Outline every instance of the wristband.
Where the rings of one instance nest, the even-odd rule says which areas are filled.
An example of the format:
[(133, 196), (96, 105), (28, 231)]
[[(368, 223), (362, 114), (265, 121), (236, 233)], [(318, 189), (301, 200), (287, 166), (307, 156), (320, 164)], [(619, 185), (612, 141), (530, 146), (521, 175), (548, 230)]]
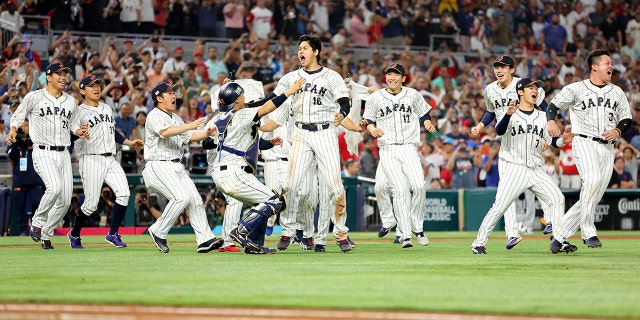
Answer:
[(621, 136), (621, 130), (618, 128), (613, 129), (617, 132), (619, 137)]

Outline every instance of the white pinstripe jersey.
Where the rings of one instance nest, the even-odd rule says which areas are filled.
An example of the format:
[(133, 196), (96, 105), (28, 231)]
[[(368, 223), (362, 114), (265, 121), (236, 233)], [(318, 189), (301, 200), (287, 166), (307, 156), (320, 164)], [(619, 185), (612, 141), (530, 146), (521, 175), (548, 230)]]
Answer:
[(369, 120), (376, 122), (376, 126), (384, 131), (384, 135), (378, 139), (379, 145), (401, 144), (409, 144), (420, 145), (420, 129), (421, 123), (420, 118), (430, 111), (431, 107), (426, 102), (420, 93), (414, 89), (403, 86), (401, 92), (395, 95), (390, 93), (385, 89), (378, 90), (372, 94), (366, 103), (363, 118)]
[[(210, 149), (206, 151), (207, 157), (207, 161), (209, 166), (212, 167), (215, 165), (216, 158), (218, 153), (217, 150), (217, 146), (216, 148)], [(204, 125), (203, 130), (207, 130), (208, 128), (215, 127), (215, 121), (217, 120), (218, 116), (219, 115), (217, 115), (210, 120)], [(219, 143), (217, 133), (214, 137), (209, 137), (215, 139), (216, 143), (216, 145)]]
[[(256, 123), (255, 119), (259, 108), (242, 108), (233, 113), (232, 118), (227, 125), (226, 130), (226, 135), (224, 138), (223, 145), (230, 148), (240, 151), (246, 151), (254, 141), (252, 133), (253, 127)], [(216, 165), (245, 165), (246, 163), (243, 157), (223, 150), (221, 150), (216, 161)], [(229, 116), (230, 112), (217, 114), (212, 121), (223, 120)], [(223, 133), (219, 127), (216, 136), (219, 142), (220, 140), (224, 133)]]
[(169, 114), (157, 108), (150, 111), (147, 117), (145, 128), (145, 134), (144, 157), (145, 161), (154, 160), (166, 160), (181, 159), (183, 155), (183, 147), (189, 143), (193, 130), (189, 130), (179, 135), (168, 138), (162, 138), (158, 132), (171, 126), (179, 126), (184, 124), (183, 120), (175, 113)]
[[(264, 91), (263, 84), (259, 81), (251, 79), (237, 79), (230, 81), (237, 83), (243, 88), (245, 97), (245, 103), (256, 101), (264, 97)], [(212, 107), (217, 107), (218, 96), (221, 86), (217, 88), (212, 92), (213, 101), (216, 105)]]
[(520, 110), (518, 110), (511, 116), (506, 133), (502, 137), (499, 155), (500, 160), (523, 165), (531, 168), (540, 167), (545, 163), (544, 159), (542, 155), (542, 142), (543, 138), (550, 146), (551, 140), (547, 131), (547, 122), (545, 113), (535, 109), (530, 115)]
[(26, 116), (29, 116), (29, 126), (30, 136), (34, 144), (38, 145), (53, 146), (70, 146), (70, 124), (74, 119), (77, 108), (77, 104), (74, 98), (70, 95), (63, 92), (61, 96), (57, 99), (51, 95), (44, 89), (39, 89), (28, 93), (24, 98), (12, 116), (10, 122), (11, 126), (18, 128), (22, 125)]
[(89, 139), (78, 139), (75, 143), (75, 147), (79, 155), (92, 154), (97, 154), (110, 153), (115, 154), (116, 150), (116, 146), (114, 134), (115, 128), (115, 123), (112, 108), (107, 104), (100, 102), (98, 106), (93, 107), (82, 104), (78, 107), (77, 116), (70, 126), (73, 133), (85, 123), (88, 125)]
[(339, 111), (338, 99), (343, 97), (348, 98), (349, 94), (348, 90), (344, 81), (338, 73), (325, 67), (322, 67), (316, 71), (309, 73), (301, 69), (290, 72), (282, 77), (279, 81), (274, 93), (277, 95), (284, 93), (297, 80), (301, 77), (307, 79), (301, 90), (300, 90), (288, 98), (292, 100), (292, 106), (294, 121), (307, 124), (328, 123), (332, 122), (336, 113)]
[(551, 101), (558, 108), (564, 110), (570, 110), (572, 133), (601, 138), (604, 131), (614, 129), (622, 119), (632, 118), (629, 103), (625, 94), (621, 88), (610, 83), (602, 87), (595, 86), (588, 79), (576, 82), (565, 86)]
[[(498, 87), (498, 81), (495, 81), (485, 87), (483, 91), (487, 112), (493, 112), (496, 116), (496, 124), (500, 121), (506, 112), (510, 101), (519, 99), (516, 89), (516, 84), (521, 78), (514, 76), (511, 82), (505, 89)], [(545, 92), (543, 88), (538, 88), (538, 96), (535, 104), (540, 105), (545, 98)]]

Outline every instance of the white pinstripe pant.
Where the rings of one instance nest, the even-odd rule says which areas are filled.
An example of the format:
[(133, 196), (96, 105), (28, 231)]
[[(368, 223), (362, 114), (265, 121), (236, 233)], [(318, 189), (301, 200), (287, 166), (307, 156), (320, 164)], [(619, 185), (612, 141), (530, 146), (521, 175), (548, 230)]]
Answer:
[[(287, 178), (288, 180), (288, 161), (280, 159), (274, 160), (266, 160), (264, 166), (264, 177), (265, 185), (270, 189), (275, 190), (281, 194), (285, 194), (288, 189)], [(291, 213), (291, 208), (287, 205), (286, 209), (280, 213), (280, 217), (284, 216), (288, 217)], [(269, 219), (267, 223), (268, 226), (274, 226), (277, 215), (272, 215)], [(286, 202), (290, 202), (288, 198)]]
[(73, 180), (70, 156), (68, 150), (60, 151), (42, 150), (38, 148), (33, 148), (33, 158), (34, 168), (45, 184), (46, 189), (39, 205), (32, 219), (32, 226), (41, 228), (41, 240), (50, 240), (53, 236), (55, 228), (67, 212), (70, 204), (73, 188)]
[(230, 232), (236, 227), (237, 227), (241, 217), (242, 213), (243, 203), (228, 195), (223, 193), (225, 198), (227, 202), (223, 218), (222, 231), (222, 237), (224, 241), (223, 247), (229, 246), (235, 244), (234, 240), (229, 237)]
[(423, 170), (415, 145), (384, 145), (380, 147), (380, 165), (387, 180), (389, 185), (390, 192), (393, 198), (393, 211), (397, 220), (398, 228), (402, 234), (401, 239), (412, 238), (412, 232), (422, 232), (424, 219), (426, 195), (426, 187), (423, 175)]
[(485, 246), (489, 236), (500, 218), (510, 206), (515, 206), (514, 201), (525, 189), (529, 189), (543, 202), (549, 207), (550, 213), (554, 221), (558, 221), (555, 217), (561, 216), (564, 209), (564, 196), (552, 178), (545, 173), (542, 167), (532, 168), (517, 164), (505, 161), (499, 161), (503, 164), (499, 169), (502, 174), (498, 185), (495, 202), (484, 218), (479, 229), (477, 237), (473, 242), (472, 247)]
[(100, 193), (104, 182), (111, 188), (116, 196), (115, 202), (126, 207), (129, 201), (130, 192), (126, 175), (120, 164), (116, 161), (115, 157), (107, 157), (100, 155), (83, 155), (79, 161), (79, 172), (82, 179), (85, 198), (81, 208), (83, 213), (89, 216), (96, 210), (100, 199)]
[(576, 159), (578, 170), (582, 179), (582, 185), (579, 199), (566, 213), (562, 218), (558, 227), (554, 226), (554, 237), (561, 242), (569, 238), (576, 232), (581, 227), (582, 239), (587, 239), (597, 235), (597, 231), (594, 223), (596, 208), (602, 197), (608, 185), (613, 171), (614, 155), (614, 147), (611, 143), (607, 145), (576, 136), (573, 142), (573, 153)]
[(196, 241), (198, 245), (215, 237), (208, 223), (201, 196), (195, 186), (183, 164), (166, 161), (148, 161), (142, 173), (146, 187), (157, 191), (169, 200), (160, 218), (153, 224), (149, 228), (155, 235), (166, 240), (167, 235), (177, 219), (186, 208), (189, 213), (190, 222), (196, 234)]

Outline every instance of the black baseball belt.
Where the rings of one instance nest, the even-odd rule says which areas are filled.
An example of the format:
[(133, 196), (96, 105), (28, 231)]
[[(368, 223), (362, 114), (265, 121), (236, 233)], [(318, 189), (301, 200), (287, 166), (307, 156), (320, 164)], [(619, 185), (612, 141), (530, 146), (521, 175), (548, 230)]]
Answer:
[(68, 149), (68, 147), (64, 146), (51, 146), (39, 145), (37, 147), (40, 149), (45, 150), (56, 151), (60, 151), (58, 152), (64, 151)]
[(608, 141), (608, 140), (596, 137), (593, 137), (581, 134), (575, 134), (578, 136), (587, 139), (603, 144), (612, 144), (616, 141)]

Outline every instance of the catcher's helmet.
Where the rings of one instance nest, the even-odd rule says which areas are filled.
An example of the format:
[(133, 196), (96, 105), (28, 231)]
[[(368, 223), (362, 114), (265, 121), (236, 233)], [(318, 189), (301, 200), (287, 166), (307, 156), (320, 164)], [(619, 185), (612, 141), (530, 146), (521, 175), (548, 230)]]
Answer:
[(219, 110), (222, 112), (227, 112), (232, 109), (234, 104), (240, 95), (244, 93), (243, 88), (238, 84), (234, 82), (230, 82), (222, 87), (219, 92), (218, 95)]

